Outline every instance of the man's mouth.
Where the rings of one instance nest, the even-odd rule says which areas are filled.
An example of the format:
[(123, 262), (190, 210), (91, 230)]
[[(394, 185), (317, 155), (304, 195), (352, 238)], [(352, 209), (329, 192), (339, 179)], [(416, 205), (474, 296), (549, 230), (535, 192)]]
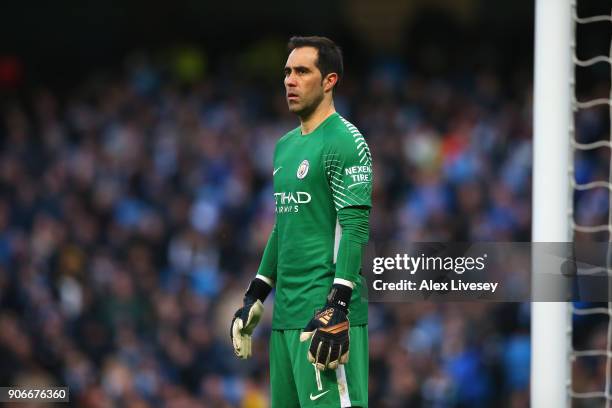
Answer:
[(287, 99), (290, 100), (296, 100), (298, 97), (298, 95), (294, 93), (288, 93), (287, 95)]

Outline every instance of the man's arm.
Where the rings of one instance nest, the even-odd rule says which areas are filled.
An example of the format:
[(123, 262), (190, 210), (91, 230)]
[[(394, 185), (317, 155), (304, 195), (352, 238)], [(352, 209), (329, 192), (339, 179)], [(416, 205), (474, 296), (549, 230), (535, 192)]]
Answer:
[(344, 364), (348, 362), (349, 352), (349, 322), (347, 316), (353, 289), (360, 278), (359, 274), (361, 266), (363, 247), (367, 242), (369, 234), (369, 207), (346, 207), (338, 211), (338, 219), (342, 229), (342, 234), (337, 255), (335, 278), (325, 306), (308, 324), (300, 336), (300, 341), (305, 341), (312, 337), (308, 353), (308, 360), (321, 370), (337, 368), (339, 364)]
[(360, 272), (364, 245), (367, 244), (369, 236), (369, 221), (370, 207), (347, 207), (338, 210), (338, 220), (342, 230), (342, 234), (339, 245), (336, 262), (335, 282), (339, 280), (346, 285), (349, 281), (352, 288), (360, 279)]
[(273, 287), (276, 278), (277, 264), (277, 253), (278, 243), (276, 225), (275, 225), (270, 235), (256, 276), (251, 283), (244, 297), (243, 303), (243, 307), (237, 310), (232, 321), (230, 331), (230, 335), (236, 356), (244, 359), (250, 357), (252, 352), (251, 347), (252, 340), (251, 337), (254, 329), (259, 322), (263, 314), (263, 303)]
[(271, 286), (274, 286), (274, 282), (276, 281), (277, 271), (278, 249), (278, 237), (276, 223), (274, 225), (263, 253), (259, 268), (257, 273), (257, 277), (262, 279)]

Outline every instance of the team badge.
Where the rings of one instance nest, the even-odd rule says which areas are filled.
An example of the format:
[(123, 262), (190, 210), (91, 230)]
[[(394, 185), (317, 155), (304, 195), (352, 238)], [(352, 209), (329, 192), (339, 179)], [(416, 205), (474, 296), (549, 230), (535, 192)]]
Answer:
[(303, 160), (299, 166), (297, 170), (297, 175), (298, 179), (302, 179), (307, 175), (309, 168), (309, 164), (308, 160)]

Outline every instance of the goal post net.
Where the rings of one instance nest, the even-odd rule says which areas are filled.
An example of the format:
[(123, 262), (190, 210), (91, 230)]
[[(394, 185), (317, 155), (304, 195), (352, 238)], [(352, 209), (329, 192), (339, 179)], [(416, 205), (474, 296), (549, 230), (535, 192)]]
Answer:
[[(532, 242), (571, 242), (576, 235), (589, 236), (588, 240), (606, 240), (612, 243), (612, 129), (612, 38), (608, 38), (608, 48), (605, 53), (579, 58), (576, 30), (587, 25), (612, 23), (612, 14), (579, 15), (576, 0), (537, 0), (535, 26), (534, 123), (534, 154)], [(589, 406), (612, 407), (612, 303), (582, 306), (561, 302), (533, 302), (532, 310), (531, 406), (536, 408), (582, 406), (581, 402), (589, 401)], [(576, 349), (572, 341), (572, 322), (575, 316), (597, 316), (607, 319), (606, 341), (598, 347)], [(591, 69), (600, 64), (607, 65), (610, 79), (606, 95), (580, 100), (577, 96), (576, 69)], [(572, 381), (572, 366), (580, 358), (605, 358), (605, 372), (599, 389), (576, 390)], [(592, 108), (606, 108), (609, 122), (606, 137), (598, 140), (581, 140), (574, 126), (575, 115)], [(599, 149), (608, 149), (607, 180), (585, 180), (576, 178), (575, 155), (590, 154)], [(582, 222), (575, 212), (574, 198), (579, 194), (596, 194), (608, 204), (606, 218), (593, 223)], [(609, 244), (606, 266), (578, 273), (603, 273), (612, 282), (612, 255)], [(533, 268), (537, 268), (538, 260), (534, 253)], [(537, 292), (537, 281), (533, 280), (533, 291)]]

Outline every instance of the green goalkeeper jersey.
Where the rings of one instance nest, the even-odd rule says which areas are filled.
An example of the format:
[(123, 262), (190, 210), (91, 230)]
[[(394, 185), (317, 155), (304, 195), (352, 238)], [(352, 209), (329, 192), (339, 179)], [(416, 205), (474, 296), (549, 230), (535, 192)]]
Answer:
[[(275, 280), (276, 288), (273, 322), (273, 329), (301, 329), (324, 304), (336, 274), (335, 265), (338, 247), (342, 232), (337, 219), (337, 212), (344, 207), (371, 207), (372, 176), (371, 157), (367, 143), (358, 129), (335, 112), (309, 134), (303, 136), (299, 127), (286, 134), (277, 142), (273, 164), (273, 177), (276, 220), (275, 228), (276, 240), (276, 271), (259, 269), (261, 273)], [(363, 277), (360, 273), (352, 279), (355, 285), (350, 305), (349, 314), (351, 325), (367, 324), (367, 296)]]

